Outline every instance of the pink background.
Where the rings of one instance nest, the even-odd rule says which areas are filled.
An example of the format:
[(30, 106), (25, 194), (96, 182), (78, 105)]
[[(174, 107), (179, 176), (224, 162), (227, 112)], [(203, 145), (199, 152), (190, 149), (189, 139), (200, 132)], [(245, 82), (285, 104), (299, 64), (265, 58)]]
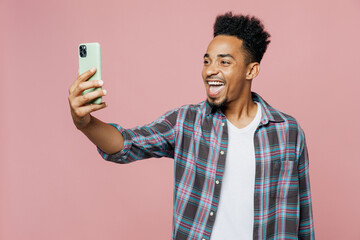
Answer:
[(312, 191), (317, 239), (335, 240), (339, 239), (360, 240), (360, 190), (359, 125), (356, 121), (360, 118), (358, 102), (359, 86), (360, 4), (358, 0), (329, 1), (302, 0), (248, 1), (239, 0), (227, 1), (160, 1), (91, 1), (87, 0), (43, 1), (30, 1), (2, 0), (0, 4), (0, 107), (1, 111), (0, 124), (0, 240), (45, 239), (59, 240), (138, 239), (165, 240), (171, 237), (172, 211), (173, 163), (172, 159), (152, 159), (127, 165), (119, 165), (102, 160), (91, 143), (73, 126), (68, 107), (68, 89), (77, 74), (77, 45), (82, 42), (99, 41), (102, 46), (103, 78), (109, 95), (105, 98), (110, 107), (94, 115), (107, 122), (116, 122), (128, 127), (150, 122), (168, 110), (187, 103), (196, 103), (206, 98), (201, 77), (202, 57), (212, 36), (212, 27), (216, 15), (231, 10), (236, 13), (252, 14), (261, 18), (273, 38), (261, 65), (261, 73), (254, 81), (253, 90), (259, 93), (273, 106), (296, 117), (306, 133), (310, 155)]

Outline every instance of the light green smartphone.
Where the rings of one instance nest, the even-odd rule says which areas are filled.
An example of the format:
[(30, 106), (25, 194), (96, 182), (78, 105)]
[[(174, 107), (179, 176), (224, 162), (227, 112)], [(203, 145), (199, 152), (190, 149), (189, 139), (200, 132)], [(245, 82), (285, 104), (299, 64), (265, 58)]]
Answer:
[[(79, 49), (78, 53), (79, 59), (79, 75), (89, 70), (94, 67), (96, 67), (96, 71), (94, 75), (89, 78), (88, 80), (102, 80), (101, 71), (101, 55), (100, 44), (96, 42), (92, 43), (80, 43), (78, 49)], [(88, 102), (88, 104), (101, 104), (102, 102), (102, 98), (100, 97)], [(85, 90), (82, 94), (84, 94), (83, 95), (89, 92), (97, 90), (102, 88), (93, 88)]]

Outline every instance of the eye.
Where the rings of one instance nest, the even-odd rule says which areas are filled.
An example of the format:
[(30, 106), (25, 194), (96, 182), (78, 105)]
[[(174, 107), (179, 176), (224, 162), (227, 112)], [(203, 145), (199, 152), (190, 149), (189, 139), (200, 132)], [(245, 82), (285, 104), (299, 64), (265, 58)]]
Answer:
[(223, 60), (221, 62), (222, 65), (229, 65), (231, 63), (229, 61)]
[(205, 58), (204, 63), (205, 64), (209, 64), (209, 60), (206, 60)]

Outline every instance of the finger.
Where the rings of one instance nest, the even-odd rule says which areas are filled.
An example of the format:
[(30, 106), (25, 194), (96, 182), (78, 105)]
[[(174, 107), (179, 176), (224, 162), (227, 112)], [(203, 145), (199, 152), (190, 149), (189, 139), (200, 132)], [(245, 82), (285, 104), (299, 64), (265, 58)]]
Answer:
[(107, 107), (107, 104), (104, 102), (100, 104), (92, 104), (86, 105), (77, 109), (76, 111), (76, 115), (79, 117), (83, 117), (92, 112), (97, 111), (106, 107)]
[(77, 78), (70, 87), (69, 90), (69, 94), (71, 94), (77, 87), (80, 83), (85, 81), (89, 79), (94, 73), (95, 75), (96, 69), (95, 67), (94, 67), (80, 75), (79, 74), (79, 69), (78, 72), (78, 76)]
[(91, 76), (95, 74), (96, 70), (96, 68), (94, 67), (89, 70), (85, 72), (80, 75), (79, 75), (77, 80), (78, 82), (82, 82), (88, 80)]
[(104, 82), (101, 80), (91, 80), (93, 81), (88, 81), (79, 83), (71, 93), (74, 96), (78, 96), (82, 94), (85, 90), (92, 88), (99, 88), (103, 86)]
[(84, 106), (89, 102), (90, 102), (95, 99), (99, 97), (102, 97), (106, 95), (107, 93), (108, 92), (104, 89), (99, 89), (94, 91), (84, 94), (86, 95), (79, 96), (75, 98), (74, 99), (73, 103), (73, 107), (80, 107)]

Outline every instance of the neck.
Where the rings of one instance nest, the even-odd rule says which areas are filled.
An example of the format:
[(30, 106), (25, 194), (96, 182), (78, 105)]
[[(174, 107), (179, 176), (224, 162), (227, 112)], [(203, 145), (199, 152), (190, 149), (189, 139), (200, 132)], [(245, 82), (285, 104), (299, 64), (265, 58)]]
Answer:
[(246, 126), (255, 118), (257, 111), (257, 104), (252, 100), (251, 91), (247, 91), (240, 95), (242, 97), (237, 100), (232, 102), (228, 102), (224, 108), (223, 107), (223, 111), (227, 118), (231, 123), (239, 128), (245, 127)]

